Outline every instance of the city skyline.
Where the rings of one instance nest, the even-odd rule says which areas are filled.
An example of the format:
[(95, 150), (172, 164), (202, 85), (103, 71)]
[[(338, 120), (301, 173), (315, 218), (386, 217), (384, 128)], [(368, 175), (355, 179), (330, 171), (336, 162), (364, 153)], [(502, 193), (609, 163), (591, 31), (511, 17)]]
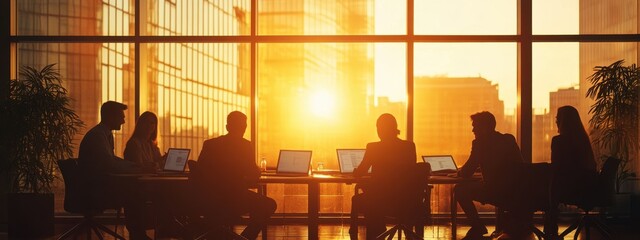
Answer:
[[(244, 137), (256, 143), (256, 157), (267, 159), (269, 167), (275, 165), (279, 149), (313, 149), (314, 166), (322, 160), (325, 169), (336, 169), (335, 148), (360, 148), (378, 139), (375, 130), (375, 120), (381, 113), (388, 112), (396, 116), (401, 137), (417, 142), (417, 155), (452, 154), (460, 165), (468, 156), (473, 135), (469, 115), (486, 109), (496, 115), (499, 131), (518, 136), (520, 145), (536, 149), (530, 154), (533, 162), (549, 161), (548, 141), (555, 134), (552, 117), (558, 104), (576, 104), (573, 98), (584, 96), (586, 77), (594, 65), (606, 63), (617, 57), (633, 57), (634, 43), (534, 42), (532, 48), (532, 88), (518, 87), (518, 44), (521, 38), (502, 42), (495, 35), (517, 35), (517, 1), (501, 0), (486, 4), (478, 0), (436, 1), (415, 1), (414, 35), (465, 35), (461, 42), (416, 41), (406, 33), (406, 2), (387, 0), (330, 1), (322, 0), (289, 1), (258, 1), (257, 20), (251, 18), (250, 0), (224, 1), (179, 1), (145, 0), (137, 24), (130, 2), (63, 0), (40, 5), (32, 1), (19, 1), (17, 15), (18, 35), (51, 36), (128, 36), (137, 41), (139, 36), (131, 36), (138, 23), (140, 36), (163, 36), (168, 42), (66, 42), (17, 42), (17, 65), (36, 65), (54, 61), (59, 63), (72, 97), (77, 98), (73, 106), (89, 127), (99, 123), (99, 106), (103, 101), (114, 100), (128, 104), (126, 125), (115, 133), (116, 155), (121, 155), (134, 126), (136, 110), (157, 112), (160, 148), (177, 147), (192, 149), (192, 157), (197, 159), (203, 140), (226, 133), (226, 114), (234, 110), (244, 111), (252, 121)], [(579, 34), (578, 1), (555, 2), (551, 0), (534, 2), (534, 34)], [(532, 90), (533, 114), (531, 121), (532, 139), (523, 139), (519, 135), (522, 120), (515, 109), (518, 104), (517, 90)], [(304, 212), (304, 187), (273, 187), (279, 201), (288, 201), (291, 207), (280, 211)], [(323, 187), (323, 197), (332, 199), (333, 203), (323, 206), (323, 211), (345, 211), (352, 189)], [(306, 35), (363, 35), (371, 38), (371, 42), (303, 42), (295, 38)], [(262, 41), (258, 38), (242, 38), (250, 34), (252, 22), (259, 36), (279, 36), (292, 42)], [(171, 37), (212, 37), (210, 42), (190, 42)], [(413, 56), (413, 82), (408, 82), (408, 54)], [(570, 100), (552, 97), (572, 87)], [(492, 41), (474, 42), (473, 35), (483, 35)], [(447, 203), (438, 203), (435, 212), (446, 210)], [(565, 3), (572, 4), (569, 13), (561, 11)], [(408, 100), (409, 90), (413, 95), (413, 102)]]

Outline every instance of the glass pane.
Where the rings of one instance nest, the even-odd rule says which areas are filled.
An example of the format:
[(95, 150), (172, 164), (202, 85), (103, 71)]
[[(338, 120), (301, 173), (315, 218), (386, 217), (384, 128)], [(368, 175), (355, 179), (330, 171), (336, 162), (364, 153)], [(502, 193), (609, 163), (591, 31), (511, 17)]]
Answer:
[(195, 36), (199, 35), (220, 36), (229, 36), (250, 35), (251, 11), (251, 0), (191, 0), (187, 1), (179, 0), (148, 0), (143, 8), (147, 11), (146, 15), (141, 16), (141, 35), (180, 36)]
[[(579, 17), (581, 14), (579, 0), (565, 0), (561, 1), (553, 0), (537, 0), (532, 2), (532, 30), (533, 34), (579, 34), (581, 17)], [(596, 1), (605, 4), (607, 1)], [(586, 1), (582, 0), (582, 2), (590, 2)], [(589, 19), (588, 17), (582, 19)]]
[[(533, 136), (534, 162), (550, 162), (550, 154), (551, 138), (558, 134), (555, 119), (558, 107), (569, 105), (578, 109), (584, 126), (588, 133), (592, 133), (589, 122), (592, 117), (589, 110), (595, 101), (586, 95), (587, 91), (592, 85), (588, 79), (594, 72), (594, 68), (598, 66), (607, 66), (621, 59), (626, 60), (623, 65), (627, 66), (638, 62), (638, 43), (613, 42), (611, 43), (537, 43), (533, 45), (533, 101), (534, 105)], [(597, 161), (607, 153), (593, 144), (594, 135), (590, 135)], [(637, 160), (630, 165), (630, 169), (637, 168)]]
[(17, 16), (17, 31), (18, 35), (35, 35), (58, 36), (80, 35), (87, 36), (119, 36), (134, 35), (134, 3), (130, 0), (113, 0), (97, 1), (75, 0), (58, 1), (54, 0), (21, 0), (16, 2)]
[[(158, 44), (142, 44), (141, 55), (145, 61), (140, 64), (146, 68), (146, 75), (141, 75), (141, 111), (151, 111), (157, 114), (159, 119), (158, 130), (158, 145), (162, 151), (172, 147), (188, 148), (192, 150), (190, 159), (197, 159), (201, 150), (204, 140), (226, 134), (226, 116), (233, 111), (241, 111), (251, 118), (251, 112), (250, 101), (251, 93), (249, 44), (235, 43), (162, 43)], [(249, 125), (244, 137), (251, 140), (251, 126)]]
[(557, 129), (555, 121), (556, 112), (559, 106), (570, 105), (580, 109), (580, 103), (586, 100), (581, 93), (579, 78), (579, 43), (535, 43), (533, 46), (533, 73), (532, 77), (533, 81), (532, 86), (533, 101), (532, 138), (532, 162), (550, 162), (550, 148), (551, 138), (557, 134)]
[[(440, 43), (428, 44), (415, 44), (414, 85), (414, 138), (418, 155), (453, 155), (458, 166), (462, 166), (468, 159), (474, 137), (471, 124), (470, 115), (482, 111), (490, 111), (496, 118), (497, 124), (496, 131), (517, 135), (515, 111), (517, 102), (517, 45), (513, 43)], [(451, 186), (439, 186), (433, 191), (432, 206), (433, 212), (448, 212), (450, 208), (449, 197)], [(488, 209), (485, 205), (482, 209)]]
[[(18, 47), (18, 66), (31, 66), (39, 69), (48, 64), (56, 63), (63, 80), (63, 84), (68, 91), (69, 96), (73, 99), (70, 104), (85, 125), (74, 138), (74, 156), (78, 155), (78, 146), (85, 133), (100, 121), (99, 113), (102, 102), (113, 100), (128, 105), (128, 109), (125, 113), (126, 121), (121, 130), (114, 132), (115, 152), (117, 156), (122, 156), (126, 141), (133, 131), (134, 124), (135, 94), (133, 54), (133, 44), (113, 43), (51, 43), (47, 44), (31, 43), (20, 43)], [(55, 212), (63, 212), (63, 201), (64, 197), (63, 190), (64, 185), (60, 177), (54, 184), (55, 202)]]
[[(325, 169), (338, 170), (336, 148), (365, 148), (368, 142), (378, 141), (374, 122), (381, 113), (388, 112), (397, 117), (402, 138), (406, 132), (406, 49), (405, 44), (339, 43), (318, 43), (282, 44), (258, 44), (258, 117), (258, 155), (267, 159), (268, 166), (276, 167), (279, 149), (304, 149), (313, 151), (313, 168), (321, 161)], [(299, 201), (292, 196), (290, 201), (288, 194), (299, 195), (306, 192), (306, 187), (285, 185), (283, 190), (270, 187), (268, 195), (274, 197), (278, 202), (278, 211), (295, 212), (304, 212), (306, 208), (306, 197)], [(337, 208), (348, 212), (342, 205), (350, 206), (350, 198), (353, 192), (338, 185), (330, 185), (321, 189), (324, 198), (337, 199), (339, 194), (342, 202), (321, 202), (321, 211), (332, 211)]]
[(352, 0), (348, 1), (334, 0), (277, 0), (264, 0), (258, 2), (258, 35), (361, 35), (384, 34), (406, 34), (406, 2), (389, 0)]
[(415, 0), (414, 7), (414, 33), (418, 35), (510, 35), (517, 34), (517, 1), (509, 0), (485, 0), (481, 1), (477, 0)]

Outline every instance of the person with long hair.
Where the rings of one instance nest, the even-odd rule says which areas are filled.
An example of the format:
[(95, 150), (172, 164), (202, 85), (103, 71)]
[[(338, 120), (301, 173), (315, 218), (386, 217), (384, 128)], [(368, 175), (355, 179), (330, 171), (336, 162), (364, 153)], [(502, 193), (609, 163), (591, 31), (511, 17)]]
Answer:
[(557, 226), (558, 204), (580, 198), (586, 193), (593, 184), (597, 176), (596, 163), (590, 140), (581, 121), (578, 111), (573, 106), (563, 106), (557, 109), (556, 123), (559, 135), (553, 137), (551, 147), (551, 161), (552, 171), (549, 192), (549, 209), (545, 217), (545, 233), (550, 236), (557, 236)]
[(153, 170), (159, 167), (162, 163), (162, 155), (157, 145), (157, 132), (158, 118), (154, 113), (147, 111), (139, 116), (136, 122), (135, 128), (132, 135), (128, 141), (124, 153), (124, 159), (135, 163), (142, 168)]

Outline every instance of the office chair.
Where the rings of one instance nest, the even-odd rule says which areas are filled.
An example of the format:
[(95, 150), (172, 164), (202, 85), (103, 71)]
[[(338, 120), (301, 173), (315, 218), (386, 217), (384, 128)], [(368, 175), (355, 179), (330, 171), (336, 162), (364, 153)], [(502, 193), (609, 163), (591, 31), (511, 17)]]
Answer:
[[(102, 213), (104, 209), (93, 206), (91, 200), (86, 182), (82, 177), (82, 173), (77, 163), (77, 159), (69, 159), (56, 161), (63, 177), (65, 188), (64, 207), (65, 211), (75, 214), (83, 214), (83, 220), (61, 235), (58, 239), (67, 239), (85, 233), (88, 240), (94, 232), (101, 240), (103, 232), (117, 239), (124, 240), (126, 239), (117, 233), (117, 224), (115, 230), (110, 229), (96, 221), (94, 216)], [(120, 209), (118, 209), (116, 218), (119, 218)]]
[[(378, 239), (385, 239), (389, 240), (394, 238), (397, 233), (398, 239), (402, 239), (403, 234), (408, 240), (415, 239), (423, 239), (424, 229), (424, 225), (426, 221), (430, 216), (430, 188), (428, 184), (431, 168), (429, 163), (417, 163), (415, 168), (413, 168), (409, 174), (407, 188), (403, 189), (402, 196), (398, 196), (398, 205), (393, 212), (386, 215), (396, 218), (397, 224), (375, 238)], [(414, 227), (416, 231), (413, 231)]]
[[(532, 164), (526, 164), (522, 175), (524, 184), (520, 189), (526, 192), (521, 192), (520, 197), (522, 197), (521, 202), (525, 202), (528, 206), (528, 210), (532, 212), (539, 211), (547, 211), (549, 208), (549, 185), (551, 177), (551, 165), (548, 163), (534, 163)], [(528, 219), (531, 220), (529, 229), (535, 236), (537, 239), (541, 240), (547, 237), (544, 232), (538, 229), (533, 223), (533, 219)]]
[[(184, 207), (178, 212), (174, 213), (182, 216), (173, 216), (184, 220), (179, 222), (185, 230), (183, 234), (185, 239), (192, 239), (196, 240), (205, 239), (221, 239), (246, 240), (246, 238), (236, 233), (232, 229), (233, 225), (230, 223), (241, 216), (232, 216), (222, 211), (223, 209), (212, 208), (208, 207), (216, 204), (202, 198), (202, 194), (194, 180), (189, 178), (184, 194), (178, 194), (181, 196), (180, 205)], [(188, 165), (191, 173), (198, 170), (197, 161), (189, 160)]]
[(588, 193), (588, 197), (584, 197), (571, 201), (565, 202), (565, 204), (574, 205), (583, 211), (583, 214), (578, 221), (573, 224), (559, 235), (560, 239), (574, 231), (575, 229), (574, 239), (577, 239), (583, 227), (585, 231), (585, 239), (590, 239), (590, 229), (593, 225), (600, 232), (605, 239), (612, 239), (613, 232), (611, 228), (606, 225), (597, 215), (589, 214), (595, 208), (599, 208), (601, 209), (612, 205), (613, 199), (612, 199), (615, 192), (615, 182), (619, 165), (621, 161), (620, 159), (609, 157), (603, 165), (597, 179), (597, 183), (594, 190)]

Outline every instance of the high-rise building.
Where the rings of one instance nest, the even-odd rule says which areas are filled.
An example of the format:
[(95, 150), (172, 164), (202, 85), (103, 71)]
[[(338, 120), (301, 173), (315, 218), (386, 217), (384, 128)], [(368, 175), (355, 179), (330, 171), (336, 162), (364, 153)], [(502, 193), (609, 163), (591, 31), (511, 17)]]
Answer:
[(414, 140), (419, 154), (452, 154), (458, 164), (464, 163), (468, 158), (473, 137), (470, 115), (483, 111), (489, 111), (496, 117), (498, 132), (509, 128), (505, 126), (504, 107), (504, 102), (499, 99), (498, 92), (499, 86), (481, 77), (416, 77), (414, 87), (415, 94), (414, 129)]
[[(75, 139), (74, 144), (78, 144), (85, 131), (99, 122), (99, 110), (101, 103), (107, 100), (116, 100), (129, 105), (128, 116), (133, 116), (134, 96), (134, 71), (131, 56), (133, 51), (130, 44), (117, 43), (22, 43), (18, 45), (18, 65), (39, 68), (49, 64), (56, 64), (55, 68), (59, 69), (65, 87), (73, 100), (70, 104), (85, 124), (87, 129), (81, 129)], [(51, 1), (42, 2), (36, 1), (16, 1), (17, 33), (21, 35), (127, 35), (132, 34), (131, 30), (120, 26), (128, 26), (133, 19), (131, 7), (127, 1), (116, 6), (100, 2), (75, 0), (62, 0), (57, 2)], [(123, 126), (123, 130), (115, 133), (115, 145), (117, 153), (122, 153), (124, 143), (133, 129), (133, 121), (129, 121)], [(106, 12), (120, 17), (112, 17)]]
[[(203, 141), (226, 133), (226, 115), (232, 111), (240, 111), (250, 116), (250, 106), (251, 86), (249, 66), (249, 43), (200, 43), (178, 42), (176, 43), (150, 43), (141, 45), (142, 67), (147, 74), (141, 74), (141, 106), (141, 111), (147, 110), (157, 113), (159, 118), (159, 140), (164, 147), (180, 147), (192, 149), (192, 158), (197, 159)], [(250, 30), (248, 22), (249, 1), (225, 1), (213, 2), (204, 0), (194, 1), (180, 1), (146, 0), (147, 14), (142, 24), (145, 28), (140, 35), (163, 36), (179, 36), (202, 35), (229, 36), (247, 35)], [(194, 18), (193, 15), (216, 17), (215, 21), (203, 22), (201, 18)]]
[[(374, 122), (370, 120), (373, 107), (374, 69), (372, 49), (374, 44), (366, 43), (258, 43), (257, 96), (260, 100), (257, 106), (258, 154), (267, 159), (268, 166), (276, 166), (279, 149), (306, 149), (313, 150), (312, 168), (316, 167), (318, 162), (322, 162), (325, 168), (338, 170), (335, 148), (363, 148), (368, 140), (362, 133), (375, 136)], [(348, 1), (321, 1), (301, 0), (284, 2), (278, 1), (261, 1), (258, 7), (258, 23), (257, 30), (259, 35), (340, 35), (355, 34), (364, 35), (373, 34), (372, 2), (364, 0)], [(269, 193), (279, 204), (287, 207), (278, 209), (285, 212), (304, 212), (306, 208), (306, 188), (302, 186), (270, 186)], [(348, 212), (353, 189), (342, 186), (321, 186), (321, 212)]]
[[(153, 111), (159, 116), (159, 145), (163, 150), (170, 146), (192, 148), (193, 158), (197, 158), (202, 143), (205, 139), (225, 133), (225, 117), (227, 113), (237, 110), (250, 114), (250, 101), (249, 52), (247, 43), (150, 43), (141, 45), (141, 70), (147, 74), (140, 74), (140, 111)], [(109, 99), (128, 104), (127, 122), (121, 131), (115, 131), (115, 155), (121, 155), (125, 144), (133, 129), (135, 121), (135, 85), (133, 57), (134, 45), (125, 43), (76, 44), (72, 43), (31, 44), (25, 43), (18, 46), (19, 65), (42, 66), (51, 63), (57, 63), (65, 84), (73, 100), (72, 105), (88, 128), (99, 122), (99, 108), (101, 103)], [(133, 3), (128, 1), (104, 2), (73, 0), (64, 0), (59, 2), (47, 1), (45, 5), (34, 1), (17, 1), (18, 35), (103, 35), (128, 36), (133, 34)], [(141, 35), (161, 36), (168, 35), (246, 35), (249, 29), (246, 17), (250, 1), (219, 2), (201, 1), (184, 2), (147, 0), (141, 2), (146, 8), (145, 15), (141, 17)], [(204, 25), (186, 12), (202, 16), (216, 16), (218, 21)], [(75, 138), (81, 139), (84, 131)]]
[[(368, 118), (373, 107), (373, 84), (374, 78), (372, 44), (366, 43), (263, 43), (258, 45), (258, 77), (257, 82), (258, 98), (262, 100), (258, 106), (258, 153), (266, 157), (269, 165), (275, 165), (279, 149), (307, 147), (314, 149), (314, 159), (335, 159), (335, 147), (359, 147), (364, 144), (362, 139), (354, 138), (354, 133), (359, 133), (370, 127), (360, 121)], [(286, 4), (276, 1), (264, 1), (259, 4), (258, 15), (258, 34), (263, 35), (290, 35), (359, 34), (364, 35), (373, 34), (373, 20), (370, 1), (359, 0), (357, 1), (292, 1)], [(337, 169), (336, 161), (329, 161), (326, 166)], [(332, 111), (325, 115), (323, 111)]]
[[(468, 159), (471, 149), (471, 144), (475, 137), (472, 131), (471, 115), (483, 111), (491, 112), (495, 116), (497, 124), (496, 129), (502, 132), (509, 128), (506, 124), (504, 113), (504, 102), (500, 100), (498, 94), (499, 86), (482, 77), (424, 77), (415, 77), (414, 84), (414, 140), (418, 155), (452, 155), (458, 166), (462, 166)], [(450, 202), (436, 197), (431, 200), (431, 205), (434, 212), (446, 212), (450, 207)], [(433, 190), (434, 196), (447, 196), (453, 189), (449, 186), (439, 186)], [(486, 206), (478, 206), (480, 211), (493, 211)]]
[(568, 105), (573, 106), (579, 109), (581, 98), (579, 89), (573, 87), (568, 88), (563, 88), (549, 93), (549, 101), (550, 107), (548, 111), (547, 110), (542, 114), (534, 114), (533, 123), (534, 127), (533, 140), (533, 149), (537, 149), (532, 154), (532, 162), (550, 162), (550, 155), (551, 141), (552, 137), (558, 134), (556, 122), (557, 108)]

